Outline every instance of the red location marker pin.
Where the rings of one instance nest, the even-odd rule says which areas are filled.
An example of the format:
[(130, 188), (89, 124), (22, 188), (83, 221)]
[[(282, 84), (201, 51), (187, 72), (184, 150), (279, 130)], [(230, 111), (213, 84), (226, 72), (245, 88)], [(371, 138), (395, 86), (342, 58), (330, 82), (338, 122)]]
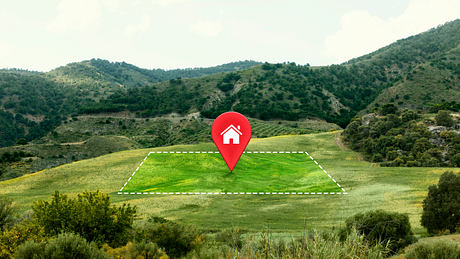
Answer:
[(232, 172), (240, 157), (248, 144), (252, 134), (250, 123), (242, 114), (235, 112), (226, 112), (217, 117), (212, 126), (211, 132), (213, 140), (218, 149), (230, 170)]

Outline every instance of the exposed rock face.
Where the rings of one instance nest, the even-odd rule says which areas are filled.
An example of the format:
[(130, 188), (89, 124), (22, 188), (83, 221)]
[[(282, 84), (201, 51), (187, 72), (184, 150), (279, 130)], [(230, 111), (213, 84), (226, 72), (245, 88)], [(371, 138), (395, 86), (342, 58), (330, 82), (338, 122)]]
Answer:
[(444, 126), (428, 126), (428, 130), (433, 134), (435, 134), (439, 135), (441, 132), (446, 130), (446, 127)]
[(362, 124), (366, 126), (368, 126), (371, 120), (375, 118), (376, 116), (377, 118), (377, 114), (375, 113), (372, 113), (362, 116)]

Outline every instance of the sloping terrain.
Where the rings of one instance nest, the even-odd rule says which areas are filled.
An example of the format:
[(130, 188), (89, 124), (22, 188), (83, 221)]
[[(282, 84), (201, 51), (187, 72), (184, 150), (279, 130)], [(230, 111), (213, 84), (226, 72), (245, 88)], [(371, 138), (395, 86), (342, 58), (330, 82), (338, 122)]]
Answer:
[(148, 86), (126, 90), (109, 96), (98, 103), (84, 108), (83, 113), (115, 112), (128, 110), (140, 116), (154, 116), (172, 112), (184, 114), (192, 112), (199, 112), (206, 117), (213, 118), (225, 111), (234, 110), (254, 118), (296, 120), (303, 118), (320, 118), (338, 124), (343, 127), (360, 111), (368, 111), (387, 102), (394, 102), (400, 106), (412, 108), (427, 108), (433, 104), (459, 100), (460, 94), (459, 72), (460, 20), (456, 20), (428, 31), (396, 42), (373, 53), (352, 60), (344, 64), (319, 67), (313, 67), (293, 64), (265, 64), (241, 71), (183, 80), (179, 79)]
[(161, 148), (124, 151), (65, 165), (9, 180), (0, 182), (0, 194), (12, 198), (22, 211), (27, 211), (35, 200), (48, 199), (56, 190), (73, 196), (85, 190), (100, 190), (110, 194), (112, 200), (116, 203), (129, 201), (133, 205), (137, 206), (141, 219), (152, 214), (187, 223), (191, 223), (201, 228), (212, 230), (227, 228), (232, 226), (250, 230), (259, 231), (269, 228), (272, 232), (297, 232), (305, 226), (309, 229), (329, 228), (341, 224), (346, 218), (358, 212), (379, 209), (409, 214), (411, 223), (417, 235), (426, 232), (420, 225), (420, 218), (422, 210), (422, 201), (427, 193), (428, 186), (435, 183), (444, 171), (460, 172), (460, 168), (398, 168), (380, 167), (376, 164), (358, 160), (358, 153), (341, 149), (336, 143), (334, 138), (339, 132), (294, 136), (283, 136), (264, 139), (253, 139), (246, 150), (251, 151), (268, 150), (266, 151), (306, 150), (344, 187), (349, 195), (335, 195), (301, 196), (291, 195), (275, 196), (255, 195), (251, 196), (237, 195), (219, 195), (215, 196), (199, 195), (167, 195), (157, 196), (117, 195), (119, 189), (149, 151), (204, 151), (217, 150), (212, 142), (195, 145), (181, 145)]

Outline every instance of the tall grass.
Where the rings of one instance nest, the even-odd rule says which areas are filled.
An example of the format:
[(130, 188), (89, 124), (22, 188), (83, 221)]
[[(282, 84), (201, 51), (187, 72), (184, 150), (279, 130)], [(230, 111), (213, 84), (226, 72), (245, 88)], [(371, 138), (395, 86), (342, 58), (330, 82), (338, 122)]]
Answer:
[(300, 238), (281, 239), (273, 237), (270, 232), (264, 232), (260, 234), (248, 236), (244, 241), (242, 247), (217, 244), (202, 248), (188, 255), (189, 258), (211, 258), (215, 257), (224, 258), (304, 258), (313, 258), (317, 259), (322, 258), (332, 259), (363, 258), (370, 258), (374, 259), (383, 258), (387, 254), (389, 250), (385, 244), (380, 244), (372, 245), (365, 241), (364, 236), (360, 235), (354, 230), (348, 236), (345, 241), (341, 241), (337, 233), (333, 232), (315, 232), (309, 236), (305, 235)]

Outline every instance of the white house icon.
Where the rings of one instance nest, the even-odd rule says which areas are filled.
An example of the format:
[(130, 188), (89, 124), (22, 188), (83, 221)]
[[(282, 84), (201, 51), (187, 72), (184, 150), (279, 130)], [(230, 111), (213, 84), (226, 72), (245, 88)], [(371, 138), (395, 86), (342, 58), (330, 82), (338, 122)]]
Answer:
[(232, 143), (235, 144), (239, 144), (239, 136), (243, 134), (240, 131), (240, 125), (237, 126), (237, 128), (233, 125), (232, 124), (224, 130), (220, 135), (223, 135), (223, 144), (230, 144), (230, 139), (232, 139)]

